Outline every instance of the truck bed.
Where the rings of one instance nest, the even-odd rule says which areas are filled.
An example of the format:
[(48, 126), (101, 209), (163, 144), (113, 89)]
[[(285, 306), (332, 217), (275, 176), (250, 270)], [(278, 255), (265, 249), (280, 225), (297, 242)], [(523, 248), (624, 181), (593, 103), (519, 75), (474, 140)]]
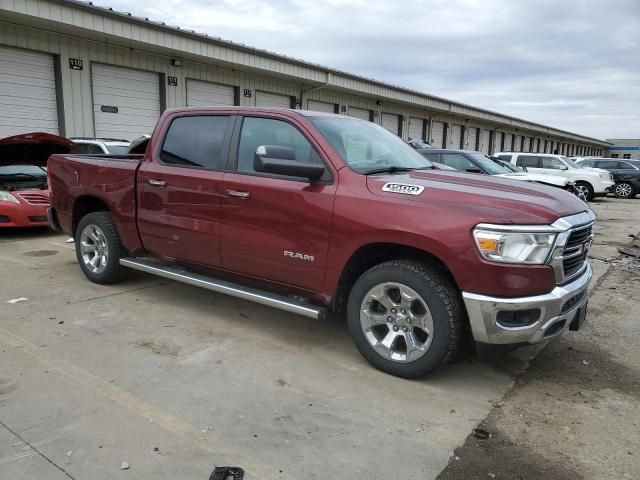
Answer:
[(49, 186), (51, 194), (51, 206), (55, 209), (60, 227), (66, 234), (73, 236), (75, 227), (74, 222), (74, 206), (79, 209), (77, 200), (83, 197), (92, 197), (92, 202), (102, 202), (105, 208), (113, 214), (121, 230), (120, 234), (124, 245), (130, 251), (135, 251), (141, 248), (136, 223), (136, 173), (144, 155), (52, 155), (48, 161)]

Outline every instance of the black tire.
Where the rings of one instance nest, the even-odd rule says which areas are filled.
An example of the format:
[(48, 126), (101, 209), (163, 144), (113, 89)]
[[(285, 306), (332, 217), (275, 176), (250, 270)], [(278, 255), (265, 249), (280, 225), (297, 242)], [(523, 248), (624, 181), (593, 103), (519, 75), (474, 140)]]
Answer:
[(617, 198), (621, 198), (628, 199), (636, 197), (637, 192), (634, 185), (628, 182), (623, 181), (616, 183), (614, 188), (614, 192)]
[[(100, 284), (108, 284), (117, 282), (124, 278), (127, 269), (121, 266), (119, 262), (120, 259), (127, 256), (127, 252), (121, 242), (114, 223), (109, 213), (100, 211), (87, 214), (79, 222), (74, 235), (77, 259), (80, 267), (85, 276), (92, 282)], [(83, 258), (82, 236), (86, 229), (90, 228), (93, 226), (97, 227), (104, 238), (103, 240), (106, 246), (105, 251), (106, 263), (96, 272), (92, 271)]]
[[(448, 279), (434, 268), (421, 262), (409, 260), (395, 260), (380, 264), (366, 271), (355, 283), (349, 295), (347, 306), (347, 316), (348, 326), (355, 345), (363, 356), (375, 367), (387, 373), (406, 378), (421, 377), (446, 364), (456, 358), (462, 347), (466, 323), (466, 316), (458, 290)], [(390, 282), (404, 285), (416, 292), (426, 304), (433, 320), (433, 332), (430, 345), (422, 356), (412, 361), (398, 361), (387, 358), (374, 349), (366, 335), (360, 321), (361, 307), (368, 293), (373, 287)]]
[(583, 181), (577, 181), (575, 186), (584, 190), (585, 196), (587, 201), (592, 201), (594, 197), (594, 190), (592, 185), (587, 182)]

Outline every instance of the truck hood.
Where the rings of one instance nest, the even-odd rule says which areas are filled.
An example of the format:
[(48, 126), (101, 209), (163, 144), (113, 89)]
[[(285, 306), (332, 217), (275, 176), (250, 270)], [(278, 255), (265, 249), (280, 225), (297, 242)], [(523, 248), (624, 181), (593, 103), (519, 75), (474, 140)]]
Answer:
[(21, 165), (31, 165), (41, 167), (46, 167), (47, 161), (50, 155), (55, 154), (65, 154), (74, 153), (78, 150), (76, 146), (72, 141), (60, 136), (39, 132), (6, 137), (0, 140), (0, 166)]
[(588, 206), (574, 195), (558, 188), (542, 185), (538, 183), (517, 181), (493, 176), (469, 175), (445, 171), (431, 170), (429, 171), (414, 171), (403, 174), (384, 174), (367, 176), (367, 187), (372, 194), (405, 200), (408, 207), (415, 202), (437, 205), (447, 204), (453, 209), (465, 209), (474, 210), (479, 222), (510, 224), (549, 224), (562, 217), (588, 210)]
[(516, 180), (525, 181), (530, 181), (547, 184), (554, 186), (560, 187), (564, 187), (570, 182), (567, 178), (554, 175), (540, 174), (525, 172), (521, 173), (517, 173), (496, 175), (499, 177)]

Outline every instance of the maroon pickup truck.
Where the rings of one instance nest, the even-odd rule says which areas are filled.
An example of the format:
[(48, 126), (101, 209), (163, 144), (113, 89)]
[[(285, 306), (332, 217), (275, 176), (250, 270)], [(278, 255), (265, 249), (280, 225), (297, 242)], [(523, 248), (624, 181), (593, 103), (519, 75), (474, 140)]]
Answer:
[(136, 269), (318, 319), (331, 311), (345, 314), (353, 340), (364, 357), (378, 369), (404, 377), (421, 376), (454, 358), (469, 338), (485, 343), (535, 343), (579, 328), (584, 319), (592, 270), (586, 261), (596, 215), (574, 195), (542, 185), (435, 170), (427, 160), (399, 138), (375, 124), (343, 116), (298, 110), (214, 107), (177, 109), (164, 112), (142, 156), (109, 156), (53, 155), (48, 162), (52, 207), (49, 212), (51, 225), (74, 237), (79, 266), (90, 281), (104, 284), (120, 280), (128, 269)]

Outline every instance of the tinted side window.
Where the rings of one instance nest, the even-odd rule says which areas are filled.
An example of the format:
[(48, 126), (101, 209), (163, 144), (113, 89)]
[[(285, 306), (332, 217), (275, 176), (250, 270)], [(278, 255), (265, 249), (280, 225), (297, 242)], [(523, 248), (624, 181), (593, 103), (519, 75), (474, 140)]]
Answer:
[(598, 168), (609, 169), (618, 169), (619, 167), (619, 162), (615, 161), (599, 161), (598, 164)]
[(636, 170), (636, 168), (630, 164), (626, 162), (619, 162), (619, 167), (617, 168), (628, 170)]
[(431, 161), (440, 163), (441, 162), (440, 155), (439, 153), (423, 152), (420, 153), (426, 158)]
[(498, 155), (498, 159), (499, 157), (500, 159), (510, 163), (512, 158), (512, 155)]
[(463, 172), (470, 171), (476, 171), (478, 170), (483, 171), (476, 164), (463, 155), (455, 153), (450, 154), (442, 153), (442, 163)]
[(595, 162), (593, 161), (583, 161), (578, 164), (582, 167), (593, 167)]
[(549, 169), (562, 169), (563, 166), (564, 168), (564, 163), (562, 162), (556, 158), (552, 157), (542, 157), (542, 168)]
[(212, 170), (222, 169), (223, 154), (222, 149), (226, 131), (230, 122), (230, 116), (193, 116), (176, 118), (171, 124), (166, 135), (160, 156), (162, 162), (169, 165), (205, 168)]
[(310, 143), (297, 128), (287, 122), (273, 119), (252, 117), (246, 117), (243, 122), (238, 154), (238, 163), (237, 170), (244, 172), (255, 172), (253, 165), (256, 149), (260, 146), (281, 146), (293, 149), (297, 162), (304, 163), (322, 164), (321, 160)]
[(537, 156), (523, 155), (519, 155), (517, 159), (517, 165), (530, 168), (540, 168), (540, 158)]

